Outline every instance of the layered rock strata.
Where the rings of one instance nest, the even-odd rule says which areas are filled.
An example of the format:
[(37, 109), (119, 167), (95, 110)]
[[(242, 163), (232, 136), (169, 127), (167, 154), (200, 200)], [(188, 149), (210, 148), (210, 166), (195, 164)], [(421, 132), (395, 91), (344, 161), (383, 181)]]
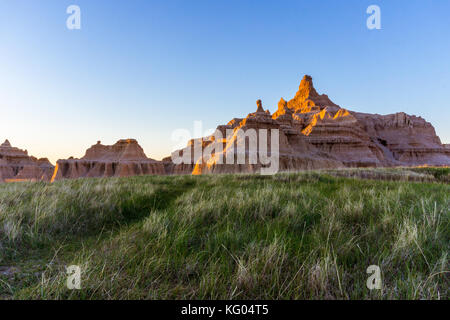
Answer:
[(11, 146), (10, 142), (7, 140), (2, 144), (0, 146), (0, 182), (29, 181), (49, 181), (52, 175), (54, 167), (49, 161), (48, 159), (44, 158), (38, 159), (32, 156), (29, 156), (27, 151)]
[[(310, 76), (305, 75), (301, 81), (298, 91), (293, 98), (287, 101), (281, 98), (278, 104), (278, 109), (272, 115), (268, 110), (264, 110), (261, 100), (257, 100), (257, 110), (243, 118), (234, 118), (226, 124), (218, 126), (214, 134), (203, 138), (190, 140), (186, 147), (173, 153), (171, 157), (158, 161), (148, 158), (135, 139), (119, 140), (116, 144), (109, 146), (98, 143), (87, 150), (85, 156), (80, 159), (59, 160), (53, 173), (52, 181), (61, 179), (87, 177), (117, 177), (142, 175), (228, 173), (251, 173), (262, 172), (271, 167), (276, 157), (276, 171), (290, 171), (310, 169), (322, 169), (350, 167), (380, 167), (403, 166), (450, 166), (450, 147), (441, 143), (432, 125), (420, 117), (401, 112), (387, 115), (371, 114), (351, 111), (336, 104), (326, 95), (317, 93)], [(12, 147), (7, 141), (0, 146), (0, 181), (29, 180), (46, 180), (50, 178), (53, 167), (46, 159), (38, 159), (28, 156), (27, 152)]]
[(135, 139), (123, 139), (112, 145), (104, 145), (99, 141), (88, 149), (85, 155), (80, 159), (71, 158), (66, 160), (58, 160), (52, 179), (52, 181), (71, 178), (90, 177), (120, 177), (140, 175), (161, 175), (166, 174), (165, 165), (163, 162), (154, 160), (147, 157), (141, 147)]
[[(279, 133), (279, 169), (283, 171), (325, 168), (350, 167), (377, 167), (429, 165), (436, 166), (450, 166), (450, 154), (448, 146), (442, 144), (432, 125), (420, 117), (408, 115), (402, 112), (388, 115), (367, 114), (348, 110), (332, 102), (327, 95), (316, 93), (311, 76), (305, 75), (294, 98), (288, 101), (281, 98), (276, 112), (271, 115), (268, 110), (264, 111), (261, 101), (257, 100), (257, 111), (242, 119), (238, 118), (231, 120), (228, 124), (217, 127), (224, 139), (219, 141), (213, 136), (191, 141), (185, 149), (174, 152), (178, 156), (186, 152), (191, 154), (193, 166), (185, 163), (173, 165), (175, 173), (187, 173), (192, 170), (194, 174), (231, 172), (258, 172), (262, 167), (261, 163), (227, 164), (217, 160), (230, 156), (230, 151), (237, 158), (236, 148), (231, 147), (239, 141), (237, 130), (255, 129), (256, 131), (278, 129)], [(196, 157), (192, 156), (195, 143), (203, 149), (207, 148), (219, 151)]]

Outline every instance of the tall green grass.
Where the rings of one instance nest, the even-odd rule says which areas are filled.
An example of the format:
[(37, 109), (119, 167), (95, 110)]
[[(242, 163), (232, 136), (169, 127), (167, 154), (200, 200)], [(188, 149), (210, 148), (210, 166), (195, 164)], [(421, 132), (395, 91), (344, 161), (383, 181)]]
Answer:
[[(0, 298), (39, 299), (449, 299), (449, 203), (450, 185), (438, 181), (430, 182), (384, 181), (337, 177), (335, 172), (304, 172), (270, 176), (242, 175), (142, 177), (70, 180), (53, 183), (20, 183), (0, 185)], [(65, 267), (78, 264), (82, 269), (81, 290), (67, 290)], [(380, 266), (382, 273), (382, 290), (370, 290), (366, 287), (367, 267), (374, 264)], [(348, 176), (356, 176), (350, 169)], [(430, 174), (419, 170), (417, 174)]]

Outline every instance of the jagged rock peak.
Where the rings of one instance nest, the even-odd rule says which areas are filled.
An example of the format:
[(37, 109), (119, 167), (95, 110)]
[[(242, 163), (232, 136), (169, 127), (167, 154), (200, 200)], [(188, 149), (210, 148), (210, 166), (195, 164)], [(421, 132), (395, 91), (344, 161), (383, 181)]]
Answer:
[(256, 112), (265, 112), (262, 106), (262, 102), (259, 98), (256, 102), (257, 106), (257, 108)]
[(288, 108), (288, 103), (282, 97), (278, 103), (278, 108), (276, 112), (274, 113), (272, 117), (275, 119), (283, 115), (287, 115), (291, 116), (293, 112), (292, 111), (292, 110)]
[(283, 113), (287, 113), (289, 114), (293, 112), (288, 108), (288, 103), (282, 97), (278, 103), (278, 111)]
[(11, 147), (11, 145), (8, 139), (4, 140), (6, 141), (0, 146), (3, 147)]
[(313, 85), (312, 77), (309, 75), (304, 75), (304, 76), (300, 83), (298, 92), (297, 92), (295, 97), (304, 100), (310, 98), (319, 96)]
[(295, 97), (288, 102), (288, 106), (292, 111), (300, 113), (314, 111), (312, 110), (316, 111), (327, 106), (339, 107), (329, 99), (327, 95), (323, 94), (319, 95), (315, 89), (313, 84), (312, 77), (308, 75), (305, 75), (300, 83), (299, 89), (296, 94)]

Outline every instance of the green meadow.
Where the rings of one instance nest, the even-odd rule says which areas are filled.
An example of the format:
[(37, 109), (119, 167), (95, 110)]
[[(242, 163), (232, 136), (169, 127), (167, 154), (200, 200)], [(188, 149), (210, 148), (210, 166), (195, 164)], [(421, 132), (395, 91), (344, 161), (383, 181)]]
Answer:
[[(140, 177), (66, 180), (51, 184), (43, 182), (0, 184), (0, 299), (449, 299), (450, 276), (449, 261), (450, 235), (449, 168), (400, 168), (396, 169), (356, 169), (287, 173), (273, 175), (138, 176)], [(81, 290), (69, 290), (66, 285), (68, 265), (78, 265), (81, 269)], [(369, 265), (380, 266), (382, 283), (381, 289), (369, 290), (366, 285)]]

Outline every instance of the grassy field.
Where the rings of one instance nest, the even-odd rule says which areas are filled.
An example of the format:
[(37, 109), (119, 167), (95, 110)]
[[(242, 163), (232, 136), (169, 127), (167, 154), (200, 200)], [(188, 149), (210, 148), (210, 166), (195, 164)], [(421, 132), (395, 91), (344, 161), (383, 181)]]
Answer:
[[(191, 176), (154, 176), (62, 181), (54, 183), (13, 183), (0, 185), (0, 299), (365, 299), (449, 299), (450, 276), (449, 265), (450, 230), (449, 221), (449, 169), (418, 168), (414, 169), (388, 169), (342, 170), (278, 174), (274, 176), (243, 175)], [(66, 286), (66, 268), (70, 265), (79, 265), (81, 269), (81, 290), (69, 290)], [(381, 268), (382, 290), (369, 290), (366, 286), (368, 265), (377, 265)]]

